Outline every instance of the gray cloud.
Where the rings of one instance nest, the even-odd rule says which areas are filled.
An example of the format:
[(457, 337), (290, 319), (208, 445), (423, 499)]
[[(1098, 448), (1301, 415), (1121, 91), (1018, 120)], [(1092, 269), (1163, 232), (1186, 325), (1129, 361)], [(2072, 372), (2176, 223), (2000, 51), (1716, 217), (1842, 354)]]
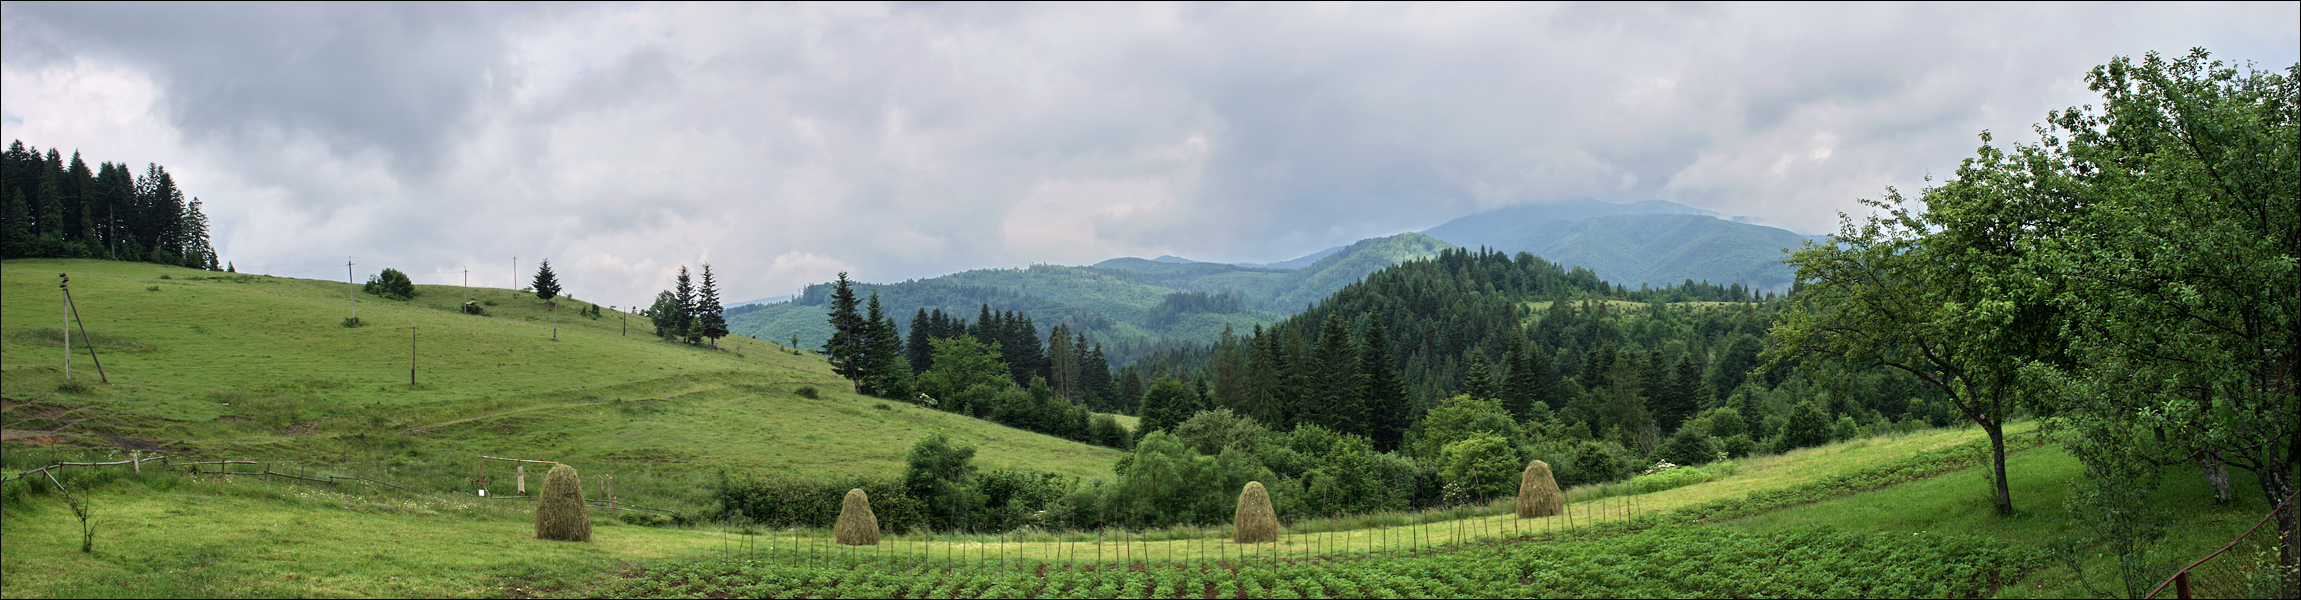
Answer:
[(2284, 66), (2298, 59), (2295, 5), (1459, 5), (594, 5), (534, 8), (487, 5), (135, 5), (8, 3), (0, 11), (5, 137), (82, 150), (95, 159), (164, 163), (210, 204), (223, 252), (242, 265), (308, 269), (313, 256), (346, 254), (446, 284), (480, 264), (492, 286), (509, 280), (508, 257), (551, 257), (575, 296), (613, 304), (645, 302), (678, 265), (712, 261), (733, 299), (781, 294), (844, 269), (869, 282), (928, 276), (960, 269), (1169, 253), (1214, 260), (1279, 260), (1363, 237), (1420, 229), (1481, 209), (1556, 198), (1665, 199), (1810, 232), (1828, 229), (1861, 198), (1953, 169), (1985, 128), (2017, 140), (2050, 109), (2088, 102), (2080, 76), (2111, 56), (2206, 46), (2224, 57)]

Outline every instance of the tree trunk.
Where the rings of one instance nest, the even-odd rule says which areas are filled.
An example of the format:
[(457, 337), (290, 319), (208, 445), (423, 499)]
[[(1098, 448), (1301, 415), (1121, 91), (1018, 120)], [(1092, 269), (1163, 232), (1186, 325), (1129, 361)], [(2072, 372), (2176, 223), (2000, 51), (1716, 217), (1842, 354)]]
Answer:
[(1990, 419), (1980, 424), (1988, 435), (1991, 443), (1994, 490), (1996, 502), (1996, 511), (2003, 516), (2013, 514), (2006, 467), (2006, 454), (2002, 422), (1997, 419)]
[[(2257, 471), (2262, 488), (2273, 507), (2277, 507), (2275, 518), (2280, 539), (2279, 570), (2283, 573), (2280, 597), (2291, 598), (2301, 597), (2301, 506), (2301, 499), (2287, 500), (2294, 494), (2296, 483), (2294, 477), (2294, 459), (2301, 457), (2289, 455), (2278, 461), (2274, 455), (2267, 468)], [(2301, 440), (2295, 440), (2289, 444), (2297, 451), (2301, 451)]]
[(2218, 453), (2200, 450), (2193, 455), (2213, 491), (2216, 505), (2226, 506), (2236, 499), (2231, 485), (2228, 465), (2219, 459)]

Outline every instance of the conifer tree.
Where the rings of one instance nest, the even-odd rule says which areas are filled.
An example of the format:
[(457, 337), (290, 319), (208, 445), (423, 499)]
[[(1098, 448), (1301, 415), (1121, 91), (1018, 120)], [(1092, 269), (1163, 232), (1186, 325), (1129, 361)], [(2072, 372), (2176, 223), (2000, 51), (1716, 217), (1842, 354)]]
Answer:
[(675, 278), (674, 296), (677, 301), (678, 308), (676, 312), (677, 319), (673, 329), (675, 336), (687, 338), (692, 342), (694, 336), (689, 336), (687, 332), (693, 329), (696, 322), (697, 299), (689, 270), (682, 264)]
[(1322, 323), (1316, 358), (1318, 372), (1313, 382), (1317, 391), (1313, 404), (1318, 423), (1339, 433), (1367, 434), (1362, 405), (1363, 385), (1359, 374), (1361, 367), (1359, 356), (1341, 316), (1330, 312)]
[(858, 311), (858, 301), (846, 273), (840, 271), (831, 295), (831, 311), (828, 315), (833, 332), (822, 348), (836, 374), (853, 382), (857, 393), (863, 393), (863, 377), (867, 368), (867, 357), (871, 324)]
[(1046, 356), (1050, 387), (1056, 394), (1067, 401), (1076, 402), (1078, 396), (1079, 358), (1074, 353), (1070, 341), (1071, 331), (1067, 323), (1059, 323), (1051, 329), (1048, 337)]
[(1380, 318), (1370, 313), (1367, 320), (1369, 324), (1364, 335), (1364, 348), (1359, 352), (1361, 379), (1365, 385), (1363, 394), (1366, 406), (1367, 437), (1373, 442), (1378, 450), (1393, 451), (1400, 447), (1405, 430), (1416, 416), (1402, 386), (1393, 369), (1388, 348), (1387, 333)]
[(548, 259), (544, 259), (533, 278), (532, 283), (533, 292), (539, 299), (550, 302), (560, 294), (561, 286), (549, 264)]
[(911, 322), (910, 331), (906, 346), (906, 357), (913, 373), (923, 373), (931, 369), (933, 349), (930, 341), (942, 337), (935, 318), (940, 316), (940, 308), (932, 316), (925, 307), (918, 309)]
[(702, 282), (696, 298), (695, 319), (702, 336), (711, 340), (712, 347), (716, 348), (716, 340), (729, 334), (722, 305), (710, 264), (705, 262), (702, 266)]
[(1258, 323), (1249, 339), (1249, 353), (1246, 379), (1242, 397), (1234, 410), (1240, 414), (1275, 427), (1286, 427), (1291, 421), (1284, 418), (1284, 410), (1279, 403), (1278, 396), (1285, 367), (1275, 331), (1265, 331)]
[(867, 311), (862, 320), (864, 327), (861, 333), (863, 345), (858, 372), (858, 393), (885, 398), (898, 398), (908, 395), (910, 372), (901, 341), (892, 318), (884, 315), (883, 306), (877, 293), (873, 293), (867, 303)]

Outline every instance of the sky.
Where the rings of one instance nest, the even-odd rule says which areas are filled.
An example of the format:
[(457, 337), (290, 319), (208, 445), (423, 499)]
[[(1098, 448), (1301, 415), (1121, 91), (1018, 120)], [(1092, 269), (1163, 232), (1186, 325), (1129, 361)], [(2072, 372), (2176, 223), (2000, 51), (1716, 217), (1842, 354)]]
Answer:
[(1274, 262), (1371, 237), (1416, 231), (1495, 207), (1586, 197), (1618, 202), (1663, 199), (1804, 233), (1825, 233), (1890, 187), (1914, 192), (1972, 155), (1986, 129), (2001, 143), (2031, 141), (2048, 111), (2098, 102), (2082, 78), (2109, 58), (2207, 48), (2218, 58), (2280, 70), (2301, 60), (2301, 3), (2219, 4), (901, 4), (132, 4), (0, 3), (0, 137), (101, 161), (162, 165), (209, 212), (218, 251), (242, 271), (322, 279), (395, 267), (428, 284), (523, 285), (547, 258), (572, 297), (622, 307), (651, 301), (679, 267), (711, 264), (726, 302), (784, 295), (847, 271), (857, 281), (890, 282), (962, 271), (1170, 254), (1211, 261)]

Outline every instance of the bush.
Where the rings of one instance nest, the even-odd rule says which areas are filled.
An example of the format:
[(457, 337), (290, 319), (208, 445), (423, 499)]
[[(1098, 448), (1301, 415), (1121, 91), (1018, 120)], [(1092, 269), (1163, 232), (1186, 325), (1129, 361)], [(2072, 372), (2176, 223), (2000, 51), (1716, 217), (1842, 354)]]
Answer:
[(1669, 439), (1657, 454), (1656, 458), (1680, 465), (1698, 465), (1710, 462), (1716, 458), (1718, 451), (1711, 439), (1700, 432), (1694, 427), (1680, 427), (1678, 432)]
[(819, 399), (820, 395), (818, 389), (812, 386), (800, 386), (794, 390), (794, 394), (801, 397), (811, 399)]
[(1712, 475), (1700, 468), (1690, 467), (1679, 467), (1633, 478), (1627, 484), (1634, 493), (1642, 494), (1662, 491), (1709, 481)]
[(411, 280), (404, 273), (392, 268), (385, 268), (377, 275), (372, 276), (363, 288), (365, 292), (391, 299), (402, 300), (410, 299), (418, 294)]
[(486, 316), (487, 312), (479, 304), (468, 301), (462, 305), (462, 312), (465, 314), (481, 316)]
[(720, 518), (742, 518), (763, 526), (782, 527), (832, 528), (836, 524), (846, 492), (853, 489), (865, 490), (870, 499), (874, 515), (883, 531), (907, 531), (926, 526), (926, 504), (908, 494), (900, 480), (856, 477), (837, 480), (819, 480), (790, 477), (728, 477), (723, 474), (717, 493)]
[(1094, 444), (1124, 450), (1130, 448), (1133, 436), (1114, 416), (1107, 414), (1098, 414), (1090, 421), (1087, 441)]
[(1441, 452), (1441, 477), (1445, 484), (1448, 503), (1468, 503), (1481, 502), (1506, 495), (1516, 488), (1516, 475), (1520, 474), (1517, 451), (1500, 437), (1477, 437), (1448, 444)]

